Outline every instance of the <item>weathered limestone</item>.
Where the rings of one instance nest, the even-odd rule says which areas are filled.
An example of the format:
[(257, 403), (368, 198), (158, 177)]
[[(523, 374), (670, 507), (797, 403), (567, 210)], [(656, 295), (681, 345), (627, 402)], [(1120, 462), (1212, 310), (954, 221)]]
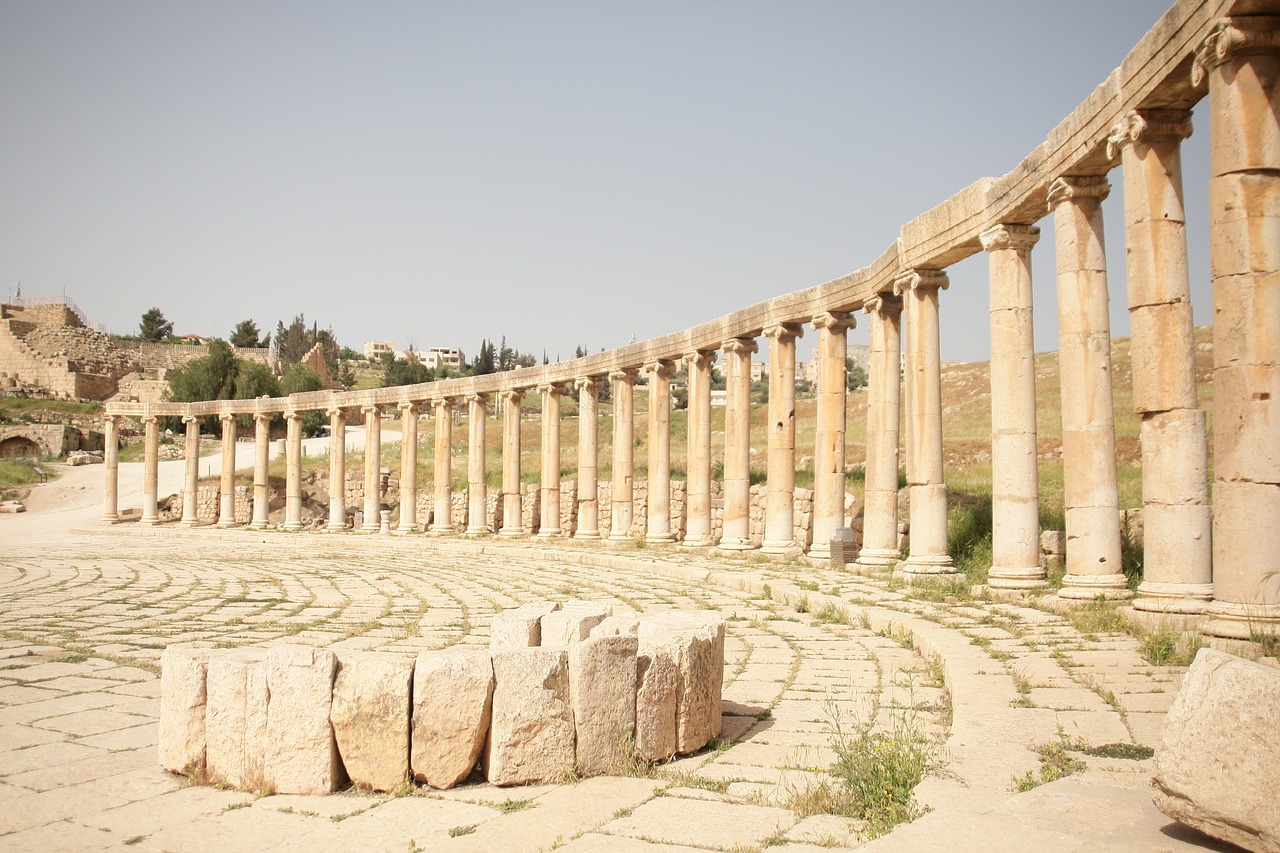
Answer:
[(908, 576), (939, 576), (955, 574), (952, 560), (947, 551), (947, 491), (943, 480), (941, 378), (938, 305), (940, 292), (950, 285), (946, 273), (939, 270), (918, 269), (894, 279), (895, 295), (902, 296), (907, 316), (906, 371), (909, 378), (907, 408), (909, 421), (907, 478), (910, 489), (910, 554), (897, 570)]
[(411, 686), (415, 676), (414, 660), (374, 652), (356, 653), (343, 652), (332, 691), (332, 704), (329, 716), (342, 765), (353, 784), (359, 787), (383, 791), (390, 791), (409, 778)]
[(794, 554), (800, 550), (795, 540), (794, 515), (794, 494), (796, 461), (795, 412), (796, 339), (804, 334), (800, 324), (779, 324), (766, 327), (762, 334), (770, 339), (767, 482), (765, 532), (761, 548), (765, 553)]
[(206, 675), (209, 659), (208, 650), (176, 647), (166, 647), (161, 656), (161, 712), (158, 734), (160, 767), (173, 772), (187, 774), (198, 774), (204, 771), (206, 764)]
[(637, 375), (636, 369), (612, 371), (610, 375), (614, 410), (613, 427), (613, 456), (611, 470), (611, 525), (608, 540), (613, 541), (630, 541), (634, 515), (634, 386)]
[(381, 438), (381, 408), (375, 405), (360, 408), (365, 420), (364, 478), (363, 522), (360, 529), (364, 532), (377, 532), (380, 525)]
[(435, 423), (434, 467), (433, 472), (435, 489), (434, 496), (434, 515), (431, 526), (431, 532), (440, 535), (452, 533), (455, 529), (452, 520), (450, 509), (452, 505), (452, 452), (452, 424), (454, 399), (443, 396), (432, 401)]
[(572, 776), (575, 762), (575, 730), (569, 692), (568, 651), (563, 648), (532, 648), (496, 652), (492, 659), (495, 682), (492, 706), (492, 722), (484, 763), (488, 781), (497, 786), (552, 781)]
[(571, 599), (564, 602), (561, 608), (545, 614), (541, 621), (541, 645), (545, 647), (567, 647), (588, 638), (593, 629), (613, 613), (610, 606), (594, 602)]
[(652, 634), (640, 639), (637, 652), (637, 674), (635, 708), (635, 747), (638, 758), (651, 762), (665, 761), (675, 755), (677, 750), (677, 696), (681, 682), (680, 667), (682, 641), (679, 636)]
[(343, 782), (342, 764), (336, 746), (330, 716), (337, 663), (335, 655), (327, 649), (281, 646), (268, 649), (265, 664), (270, 701), (267, 707), (267, 758), (265, 770), (268, 783), (279, 793), (321, 794), (335, 791)]
[(268, 412), (254, 413), (255, 435), (255, 459), (253, 481), (253, 512), (252, 519), (248, 527), (253, 530), (262, 530), (268, 527), (270, 489), (268, 480), (270, 440), (269, 432), (271, 416)]
[(540, 479), (538, 536), (544, 538), (558, 537), (562, 535), (560, 512), (560, 475), (561, 453), (560, 412), (561, 385), (550, 383), (537, 386), (542, 398), (540, 459), (541, 466)]
[(633, 747), (636, 713), (637, 659), (638, 638), (634, 635), (616, 634), (589, 637), (570, 646), (568, 659), (570, 700), (576, 733), (576, 768), (580, 774), (593, 775), (618, 772), (630, 760)]
[(863, 305), (870, 318), (870, 326), (867, 449), (865, 464), (864, 510), (862, 546), (856, 562), (863, 571), (880, 571), (893, 567), (899, 561), (898, 533), (899, 441), (901, 366), (901, 300), (891, 294), (881, 292)]
[(812, 557), (825, 559), (830, 557), (830, 541), (838, 528), (845, 526), (844, 498), (845, 490), (845, 450), (847, 386), (847, 330), (856, 326), (856, 320), (848, 312), (825, 312), (812, 318), (812, 326), (818, 333), (818, 341), (814, 354), (818, 367), (817, 409), (815, 430), (813, 536), (809, 552)]
[(688, 390), (686, 514), (686, 530), (682, 544), (687, 547), (707, 547), (714, 544), (711, 519), (711, 369), (717, 355), (715, 351), (701, 350), (686, 354), (684, 361), (687, 367)]
[(119, 519), (119, 416), (109, 415), (104, 420), (104, 508), (101, 521), (108, 523), (116, 523)]
[(194, 527), (197, 521), (198, 468), (199, 464), (199, 417), (188, 415), (182, 418), (185, 427), (183, 512), (179, 525), (183, 527)]
[(1047, 586), (1046, 572), (1039, 562), (1039, 520), (1035, 369), (1031, 265), (1031, 250), (1039, 238), (1039, 228), (1017, 224), (1000, 224), (981, 233), (980, 239), (989, 256), (991, 349), (990, 376), (992, 414), (992, 468), (993, 562), (987, 583), (994, 589), (1032, 589)]
[(240, 790), (266, 790), (268, 786), (265, 765), (267, 749), (268, 693), (266, 649), (247, 648), (211, 655), (207, 670), (206, 740), (208, 778)]
[(520, 421), (524, 391), (519, 389), (506, 389), (499, 394), (503, 404), (503, 423), (502, 446), (503, 476), (502, 493), (503, 517), (499, 535), (508, 537), (525, 535), (522, 523), (521, 469), (520, 452), (521, 447)]
[(471, 536), (483, 535), (490, 532), (486, 521), (486, 506), (487, 494), (485, 456), (487, 405), (487, 394), (472, 394), (467, 397), (469, 425), (468, 464), (468, 505), (466, 535)]
[(533, 601), (512, 609), (501, 611), (495, 614), (491, 622), (490, 637), (490, 649), (494, 651), (507, 648), (528, 648), (542, 645), (542, 621), (545, 616), (559, 609), (559, 603), (544, 601)]
[(1206, 417), (1198, 408), (1180, 152), (1180, 141), (1192, 135), (1189, 110), (1142, 110), (1129, 113), (1113, 130), (1107, 144), (1110, 155), (1118, 148), (1123, 162), (1127, 272), (1135, 411), (1142, 417), (1144, 561), (1144, 578), (1133, 605), (1136, 609), (1171, 613), (1201, 613), (1212, 596), (1211, 512), (1207, 487)]
[(1208, 648), (1199, 651), (1167, 716), (1155, 758), (1154, 803), (1165, 814), (1200, 831), (1252, 851), (1280, 852), (1280, 811), (1274, 794), (1280, 787), (1280, 745), (1276, 737), (1276, 721), (1280, 716), (1280, 671)]
[(754, 549), (749, 527), (750, 491), (750, 403), (751, 385), (750, 368), (751, 356), (758, 348), (754, 338), (735, 338), (724, 342), (721, 348), (726, 355), (725, 460), (723, 484), (724, 504), (722, 535), (718, 547), (723, 550), (737, 551)]
[(1059, 596), (1066, 599), (1130, 598), (1121, 562), (1121, 541), (1116, 470), (1107, 285), (1101, 202), (1110, 192), (1105, 176), (1065, 176), (1054, 181), (1047, 198), (1053, 211), (1056, 240), (1059, 321), (1059, 355), (1062, 396), (1064, 492), (1067, 540), (1066, 574)]
[(336, 407), (325, 410), (329, 417), (330, 435), (330, 484), (329, 515), (326, 529), (330, 531), (342, 531), (346, 529), (346, 510), (345, 491), (341, 484), (345, 484), (346, 470), (345, 455), (346, 445), (346, 422), (344, 410)]
[(236, 458), (237, 418), (234, 414), (224, 412), (219, 415), (221, 426), (221, 460), (219, 514), (216, 525), (221, 528), (236, 526), (235, 509), (235, 480)]
[(490, 655), (482, 651), (448, 650), (420, 653), (413, 674), (413, 711), (411, 763), (414, 779), (438, 789), (451, 788), (462, 782), (471, 774), (479, 760), (491, 722), (495, 681)]
[(598, 508), (598, 414), (600, 382), (596, 377), (579, 377), (574, 382), (579, 395), (579, 441), (578, 445), (577, 526), (572, 538), (586, 540), (600, 539)]
[(144, 461), (143, 502), (142, 513), (139, 524), (143, 526), (153, 526), (159, 523), (158, 504), (159, 425), (157, 416), (148, 414), (141, 418), (144, 428)]
[(642, 615), (638, 632), (642, 643), (651, 638), (664, 636), (678, 638), (676, 709), (676, 752), (682, 755), (698, 751), (721, 732), (721, 695), (723, 686), (724, 620), (716, 614), (671, 611)]
[(645, 370), (648, 375), (648, 493), (646, 507), (646, 540), (656, 542), (669, 542), (675, 539), (671, 529), (671, 510), (670, 428), (671, 408), (670, 379), (674, 369), (671, 361), (656, 361), (646, 365)]
[(399, 517), (396, 532), (400, 534), (408, 534), (417, 532), (417, 484), (418, 428), (419, 408), (412, 402), (401, 402), (398, 406), (401, 413), (402, 436), (400, 460), (401, 464), (399, 487), (400, 492)]
[(1280, 16), (1229, 17), (1218, 22), (1196, 58), (1193, 76), (1207, 76), (1211, 117), (1209, 208), (1210, 260), (1214, 305), (1214, 412), (1213, 600), (1208, 631), (1215, 636), (1244, 639), (1280, 633), (1280, 121)]
[(286, 427), (285, 457), (286, 465), (286, 492), (285, 519), (279, 529), (286, 531), (296, 531), (302, 529), (301, 514), (302, 503), (301, 484), (302, 435), (301, 424), (303, 413), (298, 411), (286, 411), (285, 415)]

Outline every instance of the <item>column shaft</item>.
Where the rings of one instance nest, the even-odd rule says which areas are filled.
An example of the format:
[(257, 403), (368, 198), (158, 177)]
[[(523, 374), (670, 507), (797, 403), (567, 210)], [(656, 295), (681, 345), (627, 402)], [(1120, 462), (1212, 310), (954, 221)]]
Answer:
[(593, 377), (580, 377), (574, 382), (579, 394), (579, 443), (578, 452), (577, 521), (573, 539), (599, 539), (598, 494), (598, 414), (600, 381)]
[(898, 544), (898, 502), (900, 461), (899, 440), (901, 393), (901, 300), (891, 294), (881, 292), (863, 306), (870, 317), (869, 376), (862, 546), (856, 563), (867, 570), (876, 571), (895, 566), (900, 556)]
[(286, 461), (286, 490), (285, 519), (280, 529), (286, 531), (296, 531), (302, 529), (301, 516), (302, 503), (301, 490), (302, 430), (301, 425), (303, 413), (295, 411), (285, 411), (286, 431), (285, 457)]
[(502, 502), (503, 506), (503, 520), (498, 534), (504, 536), (524, 535), (521, 475), (521, 447), (520, 424), (523, 390), (507, 390), (500, 393), (504, 403), (503, 422), (503, 444), (502, 448), (503, 470)]
[(762, 333), (770, 339), (769, 366), (767, 489), (764, 539), (761, 550), (769, 553), (790, 554), (799, 552), (795, 535), (794, 514), (795, 466), (796, 461), (795, 416), (796, 338), (803, 334), (803, 327), (797, 324), (775, 324), (765, 328)]
[(818, 341), (814, 356), (817, 361), (817, 403), (814, 464), (814, 493), (811, 556), (824, 559), (830, 557), (830, 541), (838, 528), (846, 526), (845, 507), (845, 467), (847, 380), (847, 330), (855, 325), (854, 317), (844, 312), (826, 312), (813, 318), (812, 325), (818, 333)]
[(219, 510), (217, 526), (224, 528), (236, 525), (235, 512), (235, 480), (237, 431), (236, 416), (226, 413), (219, 415), (221, 424), (221, 460)]
[(716, 351), (696, 351), (686, 355), (688, 389), (686, 513), (685, 535), (682, 544), (688, 547), (706, 547), (714, 544), (711, 513), (711, 369), (717, 355)]
[(179, 525), (183, 527), (192, 527), (197, 523), (198, 511), (198, 474), (199, 452), (199, 417), (187, 415), (182, 418), (185, 428), (185, 445), (184, 452), (185, 472), (182, 516)]
[(1034, 343), (1031, 262), (1031, 249), (1039, 238), (1039, 229), (1028, 225), (1002, 224), (985, 231), (979, 236), (989, 256), (989, 303), (991, 338), (990, 382), (992, 411), (993, 563), (987, 583), (995, 589), (1032, 589), (1047, 586), (1046, 574), (1039, 561), (1040, 540)]
[(1208, 74), (1211, 145), (1209, 201), (1210, 261), (1214, 307), (1214, 389), (1213, 592), (1208, 633), (1219, 637), (1244, 639), (1275, 638), (1280, 631), (1280, 120), (1280, 15), (1220, 19), (1197, 58), (1196, 72)]
[(895, 293), (903, 298), (908, 321), (906, 338), (907, 370), (911, 376), (908, 415), (911, 426), (909, 447), (908, 482), (910, 489), (910, 550), (908, 559), (898, 567), (907, 576), (933, 576), (954, 574), (952, 559), (948, 554), (947, 531), (947, 491), (943, 480), (939, 324), (939, 291), (949, 286), (946, 272), (922, 269), (909, 272), (895, 280)]
[(634, 384), (637, 372), (634, 368), (610, 372), (614, 411), (613, 428), (613, 455), (611, 469), (611, 525), (608, 539), (612, 541), (630, 541), (634, 514)]
[(330, 420), (330, 443), (329, 518), (327, 526), (328, 531), (340, 531), (346, 529), (346, 502), (345, 497), (346, 465), (345, 461), (346, 425), (345, 411), (339, 408), (327, 409)]
[(399, 518), (395, 533), (400, 534), (417, 533), (417, 500), (418, 408), (414, 403), (400, 403), (399, 407), (401, 414), (402, 431), (400, 485)]
[(656, 361), (645, 366), (648, 376), (648, 432), (647, 465), (648, 494), (646, 508), (646, 539), (655, 542), (670, 542), (675, 538), (671, 529), (671, 511), (670, 429), (671, 409), (670, 381), (674, 366), (668, 361)]
[(490, 532), (486, 519), (487, 501), (486, 467), (485, 463), (486, 439), (487, 396), (482, 394), (474, 394), (467, 397), (469, 422), (468, 475), (468, 514), (465, 534), (471, 536), (483, 535)]
[(540, 456), (539, 537), (556, 537), (562, 535), (560, 513), (560, 469), (561, 459), (560, 408), (561, 386), (553, 384), (545, 384), (538, 387), (542, 397)]
[(455, 531), (452, 521), (452, 488), (451, 479), (453, 399), (443, 398), (433, 401), (435, 424), (434, 464), (433, 474), (435, 487), (433, 512), (434, 516), (430, 531), (437, 534), (447, 534)]
[(1112, 388), (1107, 281), (1101, 203), (1110, 190), (1105, 177), (1063, 177), (1055, 181), (1049, 192), (1056, 237), (1060, 364), (1063, 434), (1064, 497), (1067, 541), (1066, 574), (1060, 596), (1067, 599), (1124, 598), (1131, 597), (1122, 568)]
[(750, 429), (751, 355), (759, 349), (753, 338), (737, 338), (723, 342), (722, 349), (726, 355), (726, 404), (725, 427), (724, 505), (722, 536), (718, 548), (725, 550), (741, 551), (754, 548), (750, 535)]
[(118, 505), (119, 495), (119, 416), (109, 415), (104, 420), (104, 510), (101, 518), (102, 522), (113, 523), (119, 521), (119, 509)]
[(377, 406), (364, 406), (361, 410), (365, 420), (364, 479), (363, 521), (360, 531), (374, 533), (380, 529), (381, 489), (381, 409)]
[(158, 483), (159, 429), (158, 418), (154, 415), (144, 415), (141, 419), (144, 426), (144, 474), (142, 514), (139, 523), (145, 526), (152, 526), (159, 523), (158, 508)]
[(268, 525), (269, 507), (269, 476), (270, 430), (271, 414), (260, 412), (253, 415), (255, 427), (255, 452), (253, 504), (252, 520), (248, 527), (255, 530), (265, 529)]

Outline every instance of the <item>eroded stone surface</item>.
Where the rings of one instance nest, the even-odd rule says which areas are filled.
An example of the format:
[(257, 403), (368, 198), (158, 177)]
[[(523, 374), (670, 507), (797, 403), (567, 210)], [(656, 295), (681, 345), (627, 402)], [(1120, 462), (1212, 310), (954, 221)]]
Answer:
[(161, 712), (159, 728), (159, 754), (161, 766), (170, 771), (189, 774), (203, 772), (206, 762), (206, 676), (209, 653), (203, 649), (167, 647), (161, 657)]
[(676, 717), (681, 639), (658, 635), (644, 638), (639, 645), (637, 659), (637, 684), (635, 717), (635, 745), (639, 758), (651, 762), (664, 761), (676, 753)]
[(266, 787), (264, 759), (267, 748), (267, 718), (268, 694), (265, 649), (241, 649), (212, 655), (208, 665), (206, 718), (207, 770), (211, 779), (242, 790), (260, 790)]
[(494, 682), (494, 670), (488, 652), (452, 651), (423, 652), (416, 661), (413, 682), (412, 747), (411, 762), (414, 779), (436, 788), (450, 788), (464, 781), (476, 766), (491, 723)]
[(724, 621), (718, 614), (707, 612), (682, 612), (648, 614), (641, 618), (639, 630), (641, 639), (667, 633), (680, 639), (677, 664), (676, 719), (676, 753), (687, 754), (699, 750), (720, 733), (724, 659)]
[(538, 648), (526, 650), (499, 652), (492, 657), (495, 681), (492, 720), (485, 764), (487, 778), (493, 785), (512, 785), (561, 779), (572, 772), (575, 759), (575, 741), (573, 715), (569, 697), (568, 652), (561, 648)]
[(559, 603), (544, 601), (533, 601), (509, 610), (496, 613), (491, 621), (490, 640), (490, 650), (498, 650), (508, 648), (528, 648), (542, 645), (542, 629), (541, 624), (543, 617), (559, 609)]
[(413, 660), (379, 653), (342, 653), (334, 685), (330, 719), (338, 751), (347, 774), (354, 784), (376, 790), (392, 790), (409, 776), (410, 698), (414, 667)]
[(585, 639), (569, 648), (569, 676), (570, 696), (576, 733), (576, 766), (581, 775), (592, 775), (617, 772), (631, 756), (635, 724), (638, 638), (630, 635), (607, 635)]
[(563, 603), (561, 610), (549, 613), (542, 618), (541, 628), (542, 632), (541, 645), (548, 647), (567, 647), (588, 637), (593, 629), (612, 614), (612, 608), (600, 603), (571, 599)]
[(267, 713), (267, 739), (266, 774), (268, 784), (278, 793), (312, 794), (333, 792), (343, 781), (342, 767), (329, 718), (337, 663), (335, 655), (327, 649), (282, 646), (269, 649), (265, 662), (270, 700)]

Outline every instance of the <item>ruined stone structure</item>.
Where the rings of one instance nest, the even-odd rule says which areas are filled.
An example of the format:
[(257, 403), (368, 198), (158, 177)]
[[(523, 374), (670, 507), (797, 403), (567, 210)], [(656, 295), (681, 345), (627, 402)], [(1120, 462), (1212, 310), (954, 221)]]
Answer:
[[(156, 523), (157, 416), (219, 415), (234, 430), (233, 414), (283, 414), (294, 425), (307, 411), (328, 411), (337, 429), (347, 410), (365, 413), (371, 465), (377, 465), (382, 412), (398, 411), (408, 436), (428, 409), (436, 419), (436, 506), (450, 504), (448, 457), (439, 455), (457, 408), (470, 414), (471, 460), (466, 535), (488, 534), (483, 443), (487, 411), (502, 404), (517, 415), (524, 394), (544, 395), (543, 459), (557, 455), (559, 395), (576, 389), (580, 405), (576, 527), (568, 530), (557, 499), (542, 499), (538, 532), (589, 540), (630, 530), (637, 515), (631, 475), (633, 386), (641, 370), (650, 375), (649, 463), (651, 476), (646, 533), (659, 541), (671, 535), (669, 496), (652, 490), (667, 480), (667, 371), (683, 363), (689, 370), (688, 458), (683, 545), (751, 549), (746, 451), (751, 353), (769, 347), (771, 400), (787, 400), (799, 334), (816, 334), (818, 403), (812, 543), (793, 541), (795, 434), (786, 405), (770, 407), (765, 545), (823, 556), (834, 531), (848, 521), (844, 509), (846, 332), (864, 311), (871, 328), (864, 544), (858, 564), (869, 570), (896, 563), (898, 436), (905, 433), (905, 467), (910, 493), (910, 554), (898, 567), (909, 576), (945, 577), (955, 572), (946, 550), (947, 496), (943, 483), (939, 335), (948, 302), (983, 295), (948, 292), (947, 266), (983, 251), (989, 256), (992, 355), (994, 542), (993, 587), (1026, 591), (1046, 584), (1039, 556), (1030, 254), (1039, 249), (1037, 221), (1053, 215), (1061, 359), (1066, 519), (1064, 599), (1126, 598), (1121, 568), (1105, 261), (1100, 206), (1118, 169), (1124, 184), (1128, 294), (1133, 326), (1134, 400), (1142, 419), (1147, 573), (1134, 605), (1141, 609), (1210, 616), (1209, 634), (1241, 639), (1280, 628), (1280, 77), (1280, 14), (1275, 0), (1179, 0), (1086, 100), (1003, 178), (983, 178), (901, 227), (898, 239), (869, 264), (840, 278), (751, 306), (678, 332), (572, 361), (407, 387), (189, 405), (109, 405), (105, 519), (118, 517), (113, 440), (120, 415), (141, 417), (147, 429), (145, 525)], [(1214, 301), (1214, 504), (1207, 500), (1205, 423), (1195, 393), (1179, 144), (1191, 131), (1189, 109), (1203, 100), (1212, 152), (1208, 218)], [(711, 525), (710, 369), (719, 356), (728, 375), (722, 529), (717, 538)], [(599, 503), (596, 420), (600, 379), (612, 380), (616, 451), (607, 505)], [(503, 536), (524, 535), (518, 432), (504, 428)], [(401, 484), (403, 532), (420, 530), (413, 482)], [(439, 517), (429, 528), (439, 534), (460, 532), (455, 520)], [(289, 482), (301, 477), (297, 451), (289, 454)], [(416, 463), (416, 445), (406, 443), (407, 471)], [(254, 480), (266, 484), (265, 454)]]

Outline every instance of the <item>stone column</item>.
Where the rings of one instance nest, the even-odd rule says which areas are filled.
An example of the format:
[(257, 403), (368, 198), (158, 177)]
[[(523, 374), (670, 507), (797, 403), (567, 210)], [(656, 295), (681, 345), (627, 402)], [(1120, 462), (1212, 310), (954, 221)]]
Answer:
[(468, 508), (467, 525), (464, 535), (477, 536), (490, 533), (486, 518), (487, 491), (485, 457), (487, 405), (487, 394), (472, 394), (467, 397), (469, 423)]
[(296, 411), (286, 411), (284, 415), (286, 426), (285, 460), (286, 464), (286, 490), (285, 519), (280, 529), (284, 531), (296, 531), (302, 529), (301, 516), (302, 501), (301, 489), (302, 430), (301, 425), (303, 413)]
[(721, 348), (726, 355), (727, 381), (725, 426), (724, 507), (722, 537), (718, 547), (723, 550), (736, 551), (755, 549), (750, 537), (750, 431), (751, 355), (758, 350), (755, 340), (750, 338), (736, 338), (724, 342)]
[(183, 512), (178, 526), (185, 527), (196, 526), (198, 513), (199, 417), (191, 415), (185, 415), (182, 419), (185, 426), (185, 445), (184, 460), (185, 464)]
[(397, 405), (401, 413), (402, 434), (401, 449), (401, 465), (399, 489), (399, 519), (395, 532), (402, 535), (417, 532), (417, 487), (418, 419), (419, 411), (416, 403), (402, 402)]
[(901, 394), (901, 300), (889, 293), (879, 293), (864, 303), (864, 310), (870, 317), (870, 330), (867, 429), (864, 489), (864, 503), (862, 544), (856, 564), (866, 571), (881, 571), (895, 566), (901, 557), (898, 542), (898, 502), (900, 461), (899, 440)]
[(992, 468), (993, 562), (987, 584), (994, 589), (1033, 589), (1047, 586), (1046, 572), (1040, 565), (1040, 533), (1038, 491), (1038, 460), (1031, 252), (1041, 233), (1035, 226), (1001, 223), (981, 233), (980, 241), (989, 255), (990, 373), (992, 416)]
[(648, 376), (648, 433), (647, 462), (648, 495), (646, 507), (646, 540), (654, 542), (670, 542), (675, 538), (672, 532), (670, 511), (671, 499), (670, 442), (671, 399), (670, 386), (673, 364), (669, 361), (655, 361), (644, 366)]
[(1210, 257), (1214, 304), (1214, 434), (1213, 590), (1208, 633), (1223, 638), (1275, 637), (1280, 631), (1280, 121), (1280, 16), (1232, 17), (1218, 21), (1196, 59), (1195, 74), (1208, 76), (1211, 115)]
[(119, 489), (118, 485), (119, 475), (119, 416), (108, 415), (104, 421), (104, 509), (100, 520), (107, 523), (115, 523), (119, 521), (119, 508), (118, 503)]
[(695, 351), (684, 356), (687, 372), (688, 392), (687, 431), (688, 449), (687, 454), (685, 534), (682, 544), (687, 547), (707, 547), (715, 544), (712, 532), (711, 509), (711, 372), (717, 351)]
[(1064, 499), (1067, 537), (1066, 574), (1059, 596), (1065, 599), (1090, 600), (1097, 598), (1124, 599), (1132, 597), (1122, 570), (1112, 389), (1108, 297), (1101, 202), (1110, 192), (1105, 176), (1061, 177), (1051, 185), (1048, 198), (1056, 234), (1060, 363), (1063, 436)]
[(501, 392), (500, 396), (504, 403), (502, 456), (503, 462), (503, 480), (502, 491), (503, 521), (498, 535), (509, 537), (523, 535), (521, 480), (521, 446), (520, 425), (523, 391), (518, 389), (508, 389)]
[(232, 527), (236, 525), (235, 512), (235, 476), (236, 462), (237, 416), (226, 412), (219, 414), (221, 425), (221, 466), (219, 512), (216, 526), (222, 528)]
[(598, 514), (598, 416), (600, 381), (594, 377), (579, 377), (574, 382), (579, 394), (579, 445), (578, 449), (577, 522), (573, 538), (589, 540), (599, 539)]
[(795, 397), (796, 339), (804, 334), (800, 324), (780, 323), (768, 326), (763, 331), (764, 336), (770, 338), (767, 483), (765, 529), (762, 550), (767, 553), (794, 554), (799, 552), (795, 537), (794, 512), (794, 499), (796, 456), (795, 435)]
[(1201, 614), (1212, 597), (1211, 511), (1208, 500), (1205, 413), (1198, 408), (1194, 343), (1179, 144), (1192, 133), (1189, 110), (1142, 110), (1129, 113), (1113, 130), (1108, 140), (1109, 157), (1119, 148), (1123, 166), (1128, 297), (1130, 314), (1134, 409), (1140, 415), (1143, 482), (1144, 578), (1134, 603), (1135, 610)]
[(947, 552), (947, 493), (943, 478), (939, 325), (939, 292), (949, 285), (944, 271), (919, 269), (908, 272), (894, 280), (895, 293), (903, 298), (908, 321), (906, 346), (907, 370), (912, 377), (909, 387), (908, 414), (911, 423), (910, 442), (907, 451), (911, 460), (907, 467), (910, 492), (910, 550), (908, 559), (897, 568), (908, 577), (954, 575), (953, 561)]
[(560, 474), (561, 452), (560, 427), (560, 408), (561, 386), (554, 384), (542, 384), (537, 389), (542, 398), (540, 457), (540, 507), (538, 537), (548, 538), (562, 535), (560, 515)]
[(381, 488), (381, 413), (379, 406), (362, 406), (361, 411), (365, 419), (364, 478), (363, 522), (360, 528), (361, 532), (376, 533), (380, 530)]
[(153, 526), (159, 523), (158, 504), (159, 425), (157, 416), (148, 414), (141, 418), (144, 428), (144, 476), (142, 513), (139, 524), (145, 526)]
[(253, 516), (248, 528), (252, 530), (261, 530), (268, 528), (269, 504), (269, 475), (270, 423), (273, 416), (269, 413), (258, 412), (253, 415), (255, 427), (255, 450)]
[(453, 533), (455, 529), (452, 520), (451, 458), (453, 405), (454, 401), (450, 398), (440, 398), (432, 401), (435, 420), (434, 464), (433, 475), (435, 488), (434, 493), (434, 516), (431, 528), (432, 533), (441, 535)]
[(634, 458), (634, 383), (638, 373), (635, 369), (614, 370), (610, 375), (614, 410), (613, 427), (613, 447), (611, 491), (611, 527), (608, 539), (615, 542), (630, 541), (633, 518)]
[(837, 529), (845, 525), (845, 450), (847, 386), (847, 329), (855, 327), (856, 320), (847, 312), (825, 312), (812, 318), (812, 326), (818, 333), (818, 342), (813, 356), (817, 361), (817, 395), (814, 470), (813, 539), (809, 552), (810, 556), (825, 559), (830, 557), (830, 541)]
[(331, 531), (342, 531), (346, 529), (346, 517), (345, 484), (346, 480), (345, 447), (346, 420), (344, 410), (336, 407), (326, 410), (330, 420), (330, 444), (329, 518), (326, 530)]

